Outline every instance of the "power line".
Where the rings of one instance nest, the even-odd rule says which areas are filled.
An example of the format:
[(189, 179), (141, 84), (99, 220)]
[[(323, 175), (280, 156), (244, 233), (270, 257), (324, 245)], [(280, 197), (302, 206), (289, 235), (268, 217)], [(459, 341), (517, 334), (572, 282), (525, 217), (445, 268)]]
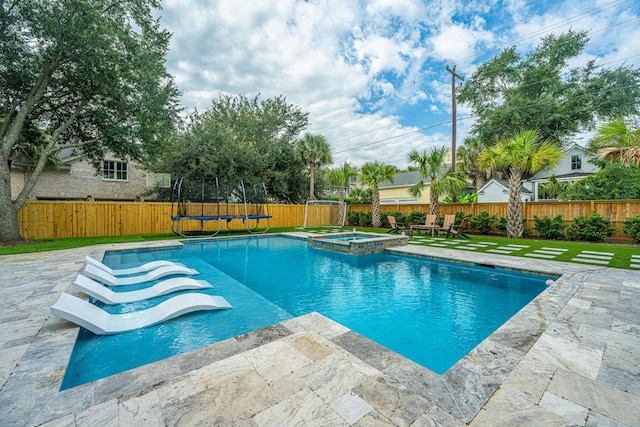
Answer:
[[(351, 151), (395, 139), (415, 134), (425, 130), (451, 124), (452, 120), (447, 120), (436, 124), (427, 126), (397, 135), (374, 141), (346, 149), (334, 152), (334, 154), (339, 154)], [(557, 101), (547, 101), (518, 107), (514, 107), (506, 111), (516, 111), (554, 103)], [(592, 95), (596, 92), (591, 92), (571, 97), (569, 97), (563, 100), (562, 103)], [(628, 86), (612, 88), (603, 92), (605, 93), (617, 90), (623, 90), (638, 87), (635, 85), (630, 85)], [(480, 117), (479, 115), (469, 115), (458, 119), (460, 121), (464, 121)]]
[[(375, 132), (381, 130), (395, 126), (398, 123), (391, 123), (391, 124), (372, 129), (355, 135), (353, 135), (334, 141), (334, 144), (337, 144)], [(612, 64), (617, 62), (621, 62), (635, 57), (640, 56), (640, 54), (635, 54), (637, 55), (633, 55), (608, 62), (600, 65), (600, 66), (604, 66)], [(544, 79), (534, 82), (530, 82), (526, 84), (519, 86), (522, 87), (527, 87), (533, 85), (547, 82), (553, 79)], [(331, 129), (339, 126), (345, 123), (358, 119), (358, 117), (354, 117), (342, 123), (326, 129)], [(408, 116), (404, 118), (413, 118), (423, 113), (419, 112)], [(565, 73), (559, 77), (566, 77), (571, 74)]]
[[(624, 0), (622, 1), (614, 1), (566, 19), (533, 32), (507, 44), (502, 45), (502, 47), (492, 49), (492, 51), (503, 48), (539, 35), (549, 31), (580, 20), (591, 15), (595, 12), (601, 12), (629, 2), (632, 0)], [(425, 79), (432, 72), (429, 72), (420, 77), (415, 77), (412, 81), (392, 90), (376, 96), (372, 99), (381, 99), (387, 96), (398, 92), (407, 87), (414, 85), (418, 82)], [(363, 105), (356, 105), (356, 106), (338, 111), (322, 118), (313, 123), (314, 126), (327, 121), (333, 118), (343, 114), (363, 107)], [(590, 34), (595, 34), (617, 26), (623, 25), (636, 20), (640, 18), (635, 18), (595, 31), (589, 31)], [(328, 127), (322, 128), (317, 131), (319, 133), (338, 127), (357, 119), (357, 117), (353, 117), (341, 123)], [(469, 62), (487, 53), (485, 51), (481, 54), (470, 56), (459, 61), (457, 64)]]

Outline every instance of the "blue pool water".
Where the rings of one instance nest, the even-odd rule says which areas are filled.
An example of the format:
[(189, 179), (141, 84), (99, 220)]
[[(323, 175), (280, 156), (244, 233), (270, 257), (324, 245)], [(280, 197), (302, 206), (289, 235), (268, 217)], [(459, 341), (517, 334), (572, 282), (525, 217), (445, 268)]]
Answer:
[[(443, 373), (542, 291), (547, 277), (385, 253), (359, 257), (309, 248), (305, 241), (282, 237), (255, 238), (189, 242), (181, 249), (128, 252), (107, 255), (103, 261), (112, 267), (125, 267), (156, 259), (169, 259), (185, 263), (202, 274), (195, 277), (208, 280), (215, 287), (205, 293), (224, 296), (235, 308), (229, 310), (195, 313), (152, 327), (122, 334), (98, 337), (81, 328), (62, 385), (63, 389), (88, 382), (274, 324), (290, 318), (316, 311), (438, 373)], [(118, 306), (100, 306), (113, 313), (138, 310), (161, 302), (175, 294), (143, 302)], [(143, 286), (136, 285), (116, 289), (132, 290)]]
[(375, 237), (377, 236), (350, 234), (352, 235), (337, 235), (322, 237), (322, 239), (341, 241), (348, 241), (359, 240), (370, 239)]

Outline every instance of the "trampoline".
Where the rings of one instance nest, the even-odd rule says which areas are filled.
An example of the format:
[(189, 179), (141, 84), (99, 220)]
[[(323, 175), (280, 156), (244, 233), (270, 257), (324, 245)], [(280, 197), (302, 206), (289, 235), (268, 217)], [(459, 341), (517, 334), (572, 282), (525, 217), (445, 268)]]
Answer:
[(264, 182), (249, 184), (242, 180), (235, 184), (221, 184), (217, 177), (209, 182), (204, 181), (192, 182), (182, 177), (174, 182), (172, 194), (172, 231), (176, 234), (186, 237), (212, 237), (220, 233), (223, 220), (227, 229), (231, 231), (241, 231), (245, 230), (253, 234), (264, 233), (269, 230), (271, 215), (269, 215), (268, 196)]

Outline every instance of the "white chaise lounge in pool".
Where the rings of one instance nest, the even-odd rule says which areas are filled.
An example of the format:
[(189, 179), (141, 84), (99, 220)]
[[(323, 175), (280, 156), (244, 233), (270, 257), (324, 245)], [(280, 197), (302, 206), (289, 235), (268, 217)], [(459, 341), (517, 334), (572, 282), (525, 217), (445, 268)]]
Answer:
[(112, 269), (101, 262), (89, 256), (86, 256), (86, 261), (87, 265), (91, 265), (105, 271), (114, 276), (138, 274), (152, 271), (161, 267), (171, 266), (176, 267), (176, 266), (183, 267), (185, 266), (183, 264), (165, 260), (152, 261), (136, 267), (123, 269)]
[(143, 283), (153, 281), (169, 275), (193, 275), (200, 274), (196, 270), (183, 266), (166, 266), (160, 267), (145, 274), (135, 276), (117, 277), (92, 265), (87, 265), (84, 271), (84, 275), (110, 286), (119, 286)]
[(184, 290), (203, 289), (212, 288), (213, 286), (205, 280), (197, 280), (187, 277), (177, 277), (164, 280), (150, 287), (139, 290), (123, 292), (115, 292), (92, 279), (79, 274), (74, 283), (74, 288), (108, 305), (125, 303), (139, 301), (168, 294), (174, 292)]
[(53, 314), (83, 327), (97, 335), (113, 334), (120, 333), (151, 326), (188, 313), (205, 310), (228, 309), (232, 307), (224, 297), (198, 293), (187, 293), (173, 297), (153, 307), (140, 311), (122, 314), (111, 314), (86, 301), (63, 292), (59, 299), (50, 309)]

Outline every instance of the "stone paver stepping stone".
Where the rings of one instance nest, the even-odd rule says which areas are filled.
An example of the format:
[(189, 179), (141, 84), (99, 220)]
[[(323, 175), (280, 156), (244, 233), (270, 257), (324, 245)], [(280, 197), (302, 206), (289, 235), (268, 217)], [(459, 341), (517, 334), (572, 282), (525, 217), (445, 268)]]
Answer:
[(606, 252), (588, 251), (583, 251), (580, 253), (586, 254), (603, 255), (613, 256), (615, 254), (613, 253)]
[(591, 259), (585, 258), (573, 258), (572, 261), (580, 262), (583, 263), (594, 264), (605, 265), (610, 264), (608, 260)]
[(631, 269), (632, 268), (636, 268), (640, 269), (640, 264), (630, 264)]
[(412, 240), (408, 241), (408, 244), (413, 244), (422, 245), (423, 243), (424, 242), (416, 241), (410, 241)]
[(498, 245), (498, 243), (492, 242), (476, 242), (480, 244), (491, 245)]
[(470, 250), (477, 250), (478, 248), (479, 247), (475, 247), (468, 245), (466, 246), (461, 246), (457, 249)]
[(438, 243), (431, 243), (430, 246), (441, 247), (447, 247), (447, 245)]
[(598, 259), (603, 260), (611, 260), (611, 256), (605, 255), (598, 255), (586, 253), (585, 254), (584, 252), (579, 254), (575, 257), (580, 258)]
[(488, 246), (489, 245), (477, 243), (471, 243), (466, 246), (472, 247), (483, 248), (484, 248)]
[(508, 244), (504, 246), (510, 247), (521, 248), (527, 248), (531, 246), (524, 245)]
[(508, 251), (512, 252), (522, 250), (519, 248), (514, 248), (506, 246), (502, 246), (497, 248), (499, 250)]
[(557, 256), (554, 255), (551, 255), (535, 252), (531, 253), (527, 253), (523, 255), (526, 257), (542, 258), (547, 259), (553, 259)]
[(550, 251), (554, 251), (565, 252), (569, 250), (565, 248), (555, 248), (543, 247), (540, 249)]
[(548, 250), (534, 250), (533, 253), (544, 254), (556, 256), (562, 255), (564, 253)]
[(508, 250), (494, 249), (490, 249), (486, 251), (488, 252), (502, 254), (510, 254), (513, 252)]

